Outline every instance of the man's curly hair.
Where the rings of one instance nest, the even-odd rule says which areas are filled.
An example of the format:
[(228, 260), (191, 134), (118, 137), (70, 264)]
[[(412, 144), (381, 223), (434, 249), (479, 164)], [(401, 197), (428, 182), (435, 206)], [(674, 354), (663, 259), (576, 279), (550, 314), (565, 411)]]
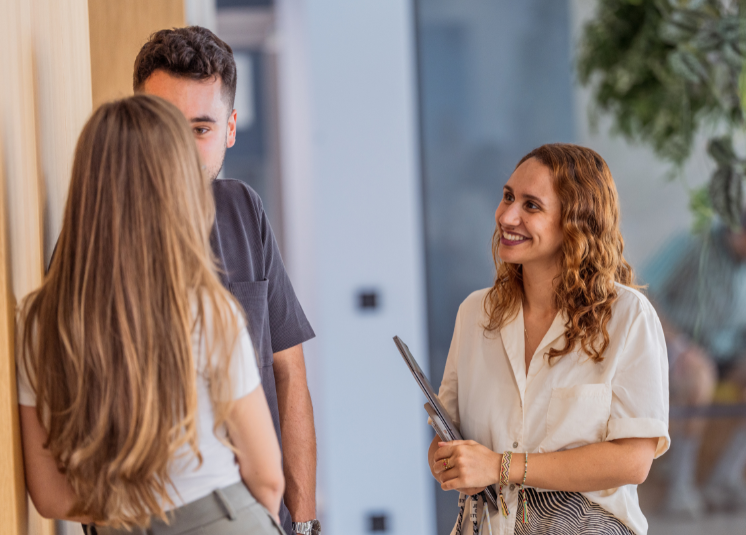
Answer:
[(236, 66), (231, 47), (209, 30), (198, 25), (181, 28), (165, 29), (154, 33), (142, 47), (135, 61), (133, 79), (134, 92), (140, 92), (146, 80), (157, 70), (163, 70), (173, 75), (191, 78), (197, 80), (203, 80), (217, 76), (222, 80), (223, 94), (232, 111), (236, 92)]
[[(600, 362), (609, 343), (607, 324), (611, 318), (612, 306), (619, 296), (614, 283), (635, 287), (633, 270), (623, 256), (624, 243), (620, 230), (620, 213), (617, 192), (610, 170), (601, 156), (593, 150), (576, 145), (556, 143), (541, 146), (522, 158), (516, 168), (531, 157), (549, 168), (554, 179), (554, 187), (561, 203), (561, 223), (564, 235), (562, 250), (561, 270), (556, 279), (555, 306), (568, 316), (565, 334), (565, 346), (560, 349), (550, 348), (548, 355), (550, 360), (568, 354), (578, 345), (593, 361)], [(496, 268), (495, 283), (488, 293), (484, 306), (489, 319), (484, 327), (488, 332), (498, 329), (517, 315), (523, 296), (522, 265), (502, 262), (499, 257), (500, 233), (497, 227), (493, 236), (493, 256)]]

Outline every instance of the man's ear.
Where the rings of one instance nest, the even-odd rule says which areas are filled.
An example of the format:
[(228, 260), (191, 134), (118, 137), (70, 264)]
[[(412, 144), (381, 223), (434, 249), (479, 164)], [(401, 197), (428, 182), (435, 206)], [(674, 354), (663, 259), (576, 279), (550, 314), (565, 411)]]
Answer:
[(231, 148), (235, 144), (236, 136), (236, 127), (237, 113), (235, 109), (233, 109), (229, 117), (228, 121), (227, 134), (226, 147)]

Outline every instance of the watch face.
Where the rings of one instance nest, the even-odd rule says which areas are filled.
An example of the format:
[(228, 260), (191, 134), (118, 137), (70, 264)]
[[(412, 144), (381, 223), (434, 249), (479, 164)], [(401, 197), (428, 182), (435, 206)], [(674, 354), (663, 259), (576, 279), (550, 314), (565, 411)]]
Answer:
[(292, 528), (295, 532), (301, 535), (320, 535), (321, 531), (321, 526), (318, 520), (313, 520), (305, 522), (297, 523), (293, 523)]

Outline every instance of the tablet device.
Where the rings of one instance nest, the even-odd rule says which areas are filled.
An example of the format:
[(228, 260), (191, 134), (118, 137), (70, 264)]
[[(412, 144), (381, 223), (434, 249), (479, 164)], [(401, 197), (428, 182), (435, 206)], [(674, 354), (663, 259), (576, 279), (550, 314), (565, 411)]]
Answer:
[[(442, 440), (446, 441), (459, 440), (463, 439), (457, 427), (453, 422), (447, 411), (440, 401), (427, 378), (412, 355), (407, 345), (397, 336), (394, 336), (394, 341), (415, 379), (419, 385), (435, 415), (440, 420), (441, 428), (444, 432), (445, 436), (440, 433), (437, 427), (434, 428)], [(432, 419), (433, 414), (428, 411)]]
[[(398, 336), (394, 336), (394, 341), (401, 354), (422, 391), (427, 399), (425, 406), (426, 411), (430, 417), (431, 424), (441, 440), (448, 442), (454, 440), (464, 440), (457, 427), (452, 420), (449, 414), (434, 391), (429, 381), (412, 355), (407, 345), (398, 337)], [(497, 504), (497, 496), (494, 490), (493, 486), (487, 486), (484, 493), (496, 510), (500, 510)]]

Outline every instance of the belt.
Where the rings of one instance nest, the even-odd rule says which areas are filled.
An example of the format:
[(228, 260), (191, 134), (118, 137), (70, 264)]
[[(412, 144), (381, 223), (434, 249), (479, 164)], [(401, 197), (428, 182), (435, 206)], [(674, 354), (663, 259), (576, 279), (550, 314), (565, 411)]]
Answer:
[(206, 525), (226, 517), (232, 520), (236, 520), (238, 511), (257, 503), (242, 481), (230, 486), (216, 490), (204, 497), (167, 512), (170, 523), (167, 524), (160, 519), (154, 518), (149, 528), (134, 528), (130, 530), (103, 526), (96, 526), (96, 534), (101, 535), (177, 535)]

